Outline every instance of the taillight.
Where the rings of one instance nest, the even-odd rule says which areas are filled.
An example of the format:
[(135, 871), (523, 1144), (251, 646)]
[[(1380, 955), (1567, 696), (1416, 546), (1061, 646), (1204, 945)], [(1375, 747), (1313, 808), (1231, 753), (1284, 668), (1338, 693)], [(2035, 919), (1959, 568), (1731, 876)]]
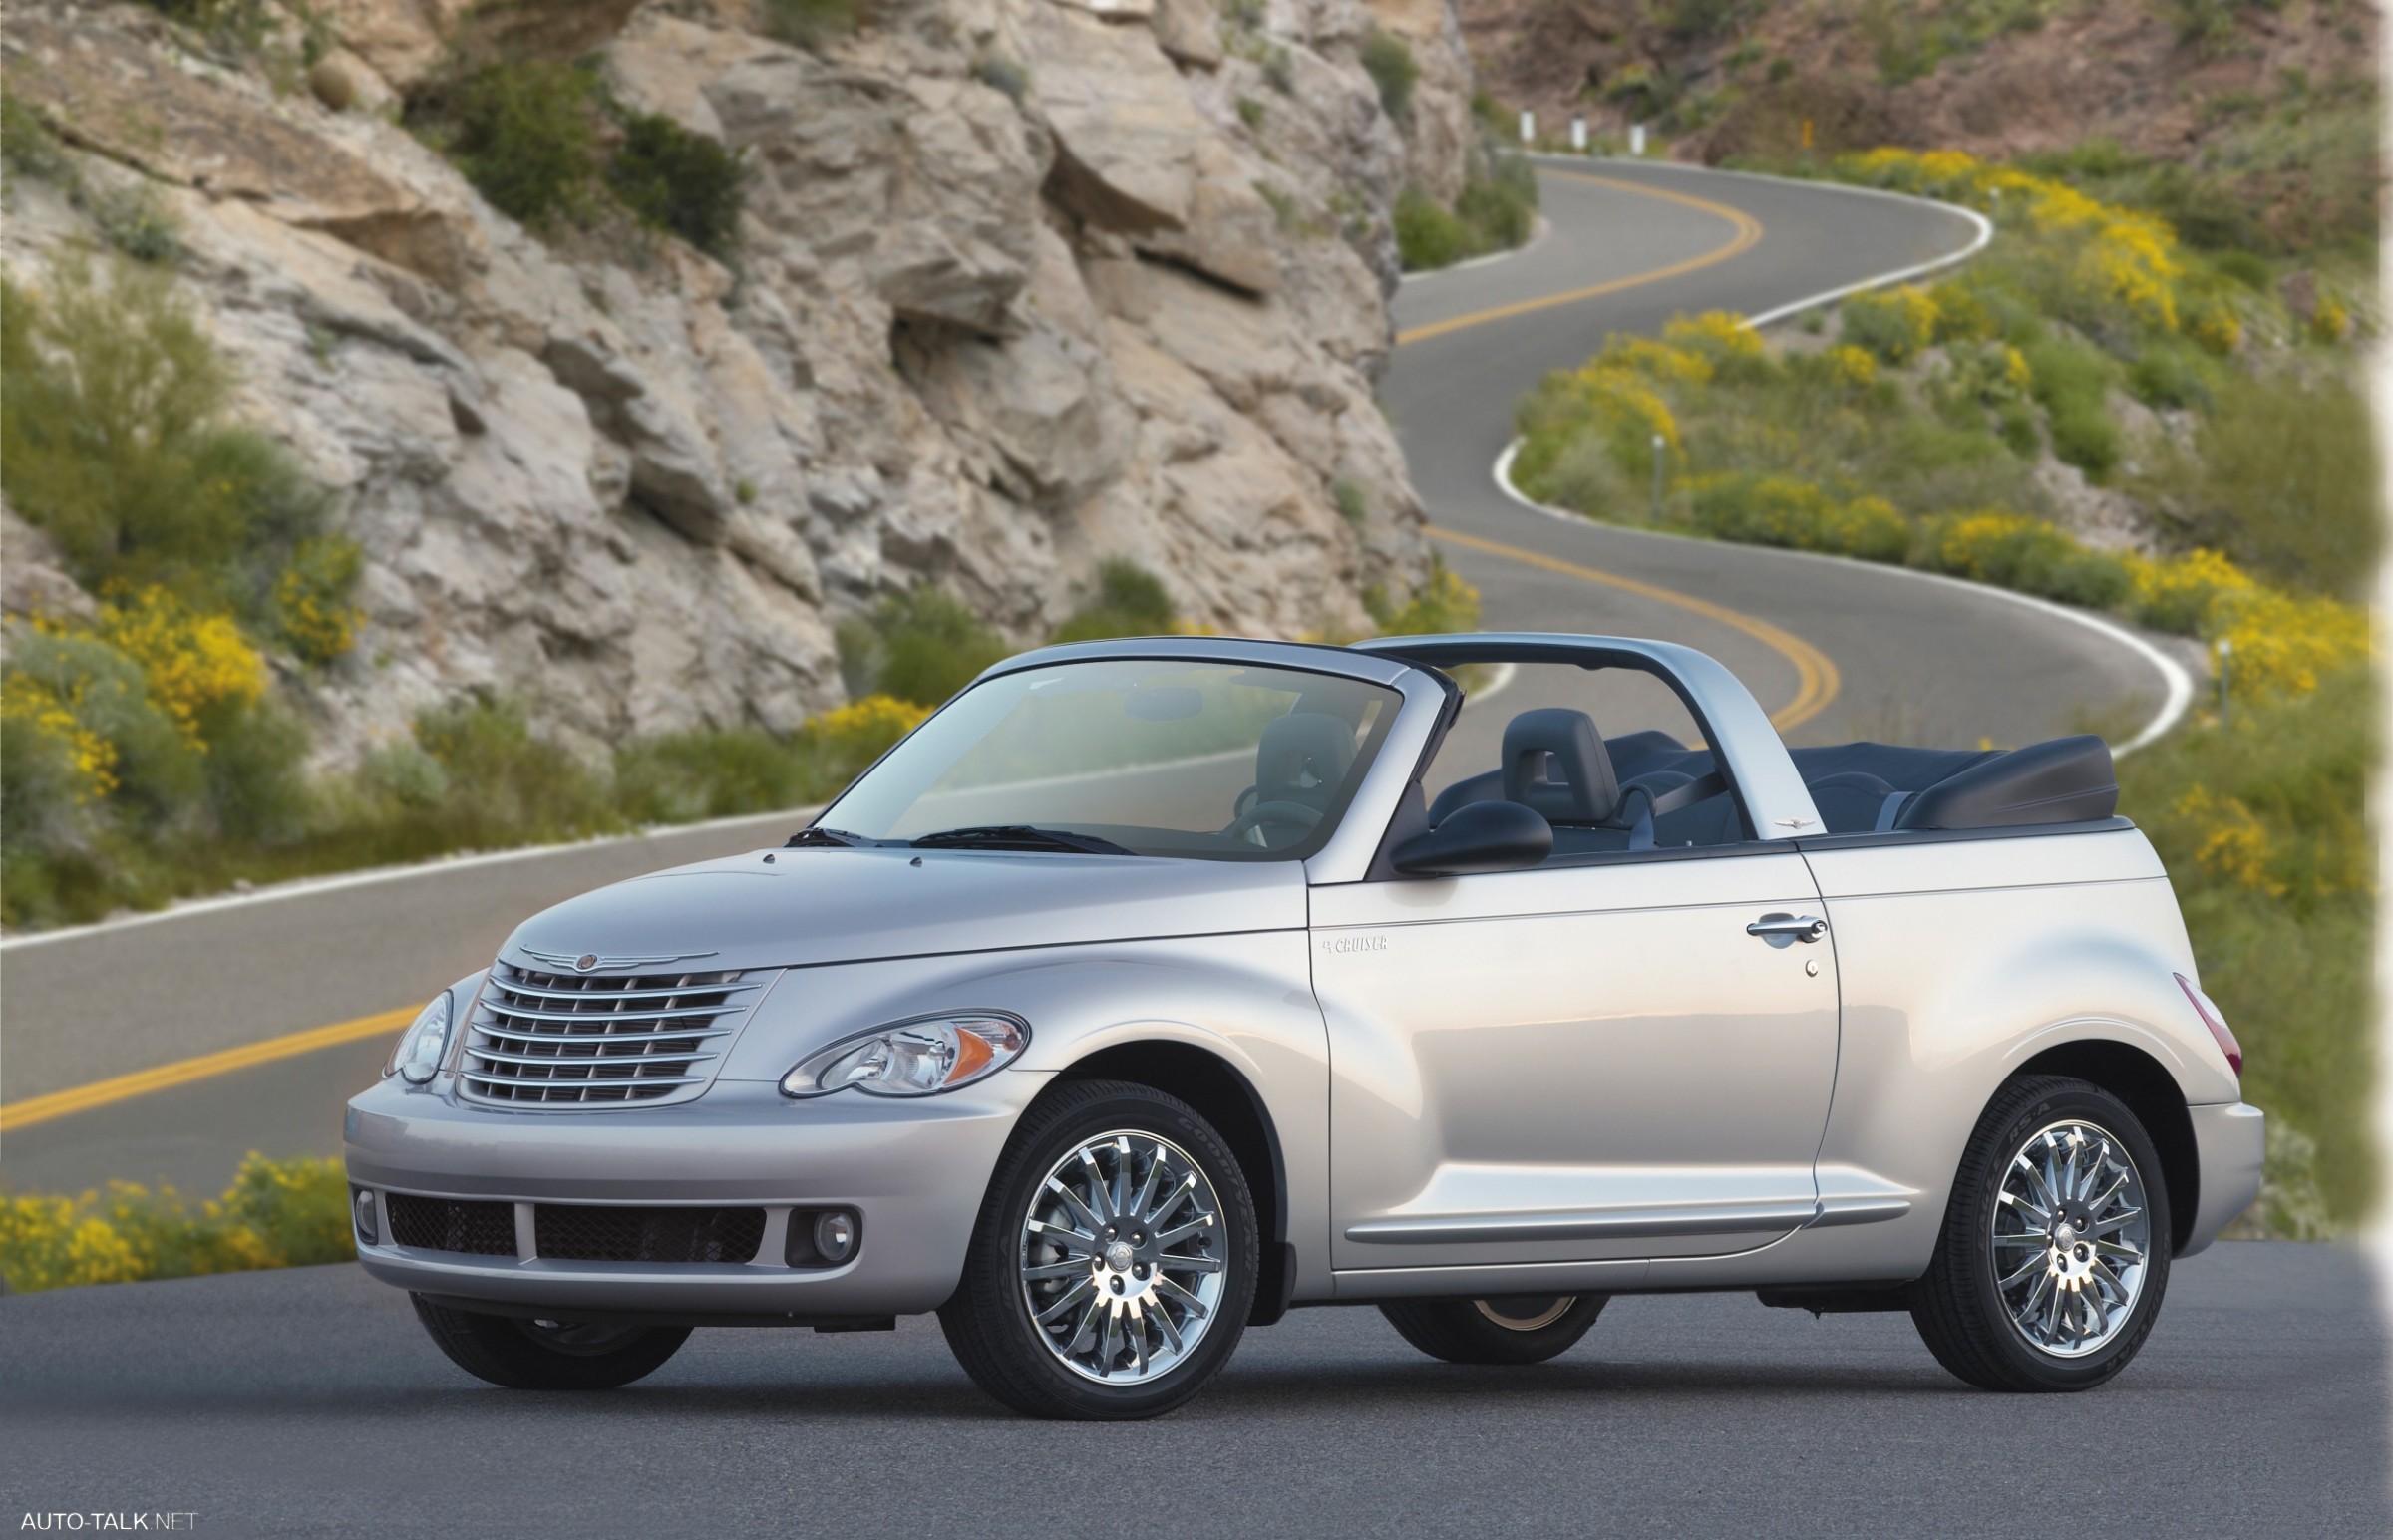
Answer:
[(2197, 1013), (2221, 1048), (2234, 1073), (2239, 1078), (2243, 1066), (2243, 1055), (2238, 1042), (2216, 1003), (2203, 991), (2183, 974), (2174, 974), (2175, 978)]

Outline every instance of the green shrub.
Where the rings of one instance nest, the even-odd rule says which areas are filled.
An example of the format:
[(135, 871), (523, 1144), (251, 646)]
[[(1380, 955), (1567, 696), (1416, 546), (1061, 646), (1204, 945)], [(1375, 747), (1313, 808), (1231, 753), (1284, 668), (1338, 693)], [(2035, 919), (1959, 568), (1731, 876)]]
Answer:
[(647, 223), (668, 230), (710, 255), (727, 258), (736, 242), (749, 172), (742, 155), (701, 135), (691, 133), (666, 116), (634, 113), (623, 120), (624, 140), (606, 167), (606, 181), (625, 206)]
[(2186, 347), (2163, 342), (2148, 343), (2128, 369), (2127, 388), (2139, 400), (2154, 408), (2184, 410), (2208, 405), (2211, 398), (2210, 386), (2196, 354)]
[(1450, 211), (1417, 186), (1408, 185), (1400, 195), (1394, 211), (1394, 227), (1402, 266), (1408, 271), (1433, 270), (1489, 252), (1523, 245), (1534, 229), (1538, 196), (1533, 166), (1518, 154), (1497, 154), (1484, 171), (1476, 165)]
[(1024, 102), (1030, 87), (1030, 76), (1026, 68), (1018, 62), (1002, 55), (986, 54), (976, 60), (973, 67), (973, 76), (982, 83), (1000, 92), (1019, 105)]
[(803, 48), (817, 49), (834, 40), (856, 31), (868, 18), (869, 0), (764, 0), (765, 29), (770, 36)]
[(1400, 194), (1394, 210), (1393, 223), (1401, 265), (1407, 271), (1421, 271), (1447, 267), (1473, 254), (1469, 229), (1462, 220), (1416, 185), (1407, 185)]
[(2241, 564), (2298, 588), (2362, 598), (2374, 572), (2379, 537), (2375, 450), (2366, 398), (2335, 377), (2260, 376), (2230, 368), (2219, 383), (2215, 408), (2199, 424), (2193, 454), (2166, 457), (2154, 473), (2153, 486), (2182, 543), (2220, 549)]
[(1341, 519), (1357, 530), (1364, 528), (1368, 521), (1369, 508), (1367, 499), (1361, 487), (1351, 480), (1341, 477), (1334, 482), (1331, 489), (1334, 504)]
[(1390, 118), (1401, 124), (1411, 121), (1413, 93), (1419, 77), (1419, 67), (1407, 42), (1397, 34), (1375, 27), (1360, 46), (1360, 63), (1375, 84), (1382, 106)]
[(1092, 602), (1060, 625), (1050, 639), (1058, 643), (1132, 636), (1151, 636), (1169, 633), (1178, 619), (1168, 590), (1161, 578), (1134, 563), (1117, 559), (1100, 565), (1097, 592)]
[(1935, 340), (1938, 312), (1936, 304), (1922, 290), (1907, 288), (1856, 294), (1841, 302), (1842, 338), (1887, 363), (1899, 365), (1910, 362)]
[(787, 742), (757, 727), (701, 730), (669, 735), (628, 746), (615, 756), (616, 802), (631, 822), (646, 824), (674, 823), (798, 806), (837, 786), (824, 785), (806, 757)]
[(14, 510), (56, 538), (77, 579), (92, 590), (161, 585), (205, 608), (229, 608), (270, 627), (274, 586), (302, 546), (319, 535), (329, 501), (278, 447), (252, 430), (224, 424), (232, 381), (206, 337), (161, 275), (121, 265), (102, 283), (89, 268), (62, 267), (42, 297), (0, 279), (0, 481)]
[(584, 215), (590, 208), (598, 165), (597, 76), (586, 67), (549, 60), (523, 59), (483, 66), (452, 87), (440, 105), (453, 125), (447, 151), (493, 206), (530, 227), (541, 228)]
[(965, 603), (943, 590), (925, 585), (882, 599), (868, 622), (844, 626), (840, 635), (843, 668), (853, 694), (883, 693), (922, 706), (935, 706), (951, 697), (985, 668), (1009, 655), (1013, 650), (1003, 637), (981, 622)]
[(2098, 352), (2053, 334), (2023, 348), (2031, 369), (2033, 394), (2048, 413), (2053, 452), (2061, 461), (2081, 467), (2091, 479), (2100, 480), (2116, 465), (2120, 451), (2119, 430), (2109, 414), (2107, 396), (2111, 368)]

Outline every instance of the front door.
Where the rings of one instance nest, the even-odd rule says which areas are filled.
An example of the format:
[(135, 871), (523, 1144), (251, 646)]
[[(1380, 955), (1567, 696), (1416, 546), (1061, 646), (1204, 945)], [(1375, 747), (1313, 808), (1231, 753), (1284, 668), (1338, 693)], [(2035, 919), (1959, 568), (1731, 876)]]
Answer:
[(1486, 875), (1322, 886), (1312, 891), (1314, 976), (1331, 1048), (1331, 1259), (1336, 1270), (1723, 1255), (1769, 1244), (1815, 1214), (1814, 1163), (1827, 1118), (1839, 1045), (1839, 999), (1833, 940), (1747, 932), (1757, 921), (1825, 915), (1804, 859), (1794, 851), (1754, 841)]

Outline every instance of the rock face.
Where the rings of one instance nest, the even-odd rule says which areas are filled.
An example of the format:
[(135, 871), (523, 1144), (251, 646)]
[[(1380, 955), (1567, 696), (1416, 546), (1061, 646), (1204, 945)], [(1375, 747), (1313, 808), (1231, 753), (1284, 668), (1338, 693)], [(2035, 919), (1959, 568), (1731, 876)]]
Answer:
[[(1273, 0), (1261, 24), (1226, 23), (1209, 0), (886, 0), (865, 30), (809, 51), (757, 33), (747, 4), (329, 0), (315, 9), (331, 49), (296, 88), (144, 10), (27, 2), (0, 29), (9, 94), (55, 128), (90, 180), (147, 178), (180, 229), (178, 285), (241, 376), (242, 409), (339, 494), (345, 529), (367, 549), (366, 629), (354, 654), (303, 685), (333, 759), (399, 731), (422, 708), (473, 691), (519, 700), (546, 729), (593, 746), (701, 724), (788, 727), (843, 698), (832, 626), (898, 587), (939, 582), (1026, 643), (1080, 604), (1101, 561), (1126, 557), (1162, 575), (1187, 618), (1223, 631), (1289, 635), (1363, 630), (1362, 588), (1416, 583), (1426, 560), (1421, 511), (1369, 383), (1389, 350), (1390, 206), (1406, 180), (1459, 185), (1468, 134), (1467, 71), (1432, 46), (1457, 34), (1447, 0), (1378, 0), (1385, 24), (1430, 42), (1410, 125), (1391, 124), (1355, 54), (1374, 22), (1359, 0)], [(613, 97), (743, 153), (752, 170), (736, 271), (665, 236), (533, 235), (491, 208), (453, 166), (392, 121), (396, 104), (438, 79), (470, 27), (510, 47), (596, 50)], [(0, 256), (21, 281), (97, 241), (85, 212), (58, 187), (15, 176)]]

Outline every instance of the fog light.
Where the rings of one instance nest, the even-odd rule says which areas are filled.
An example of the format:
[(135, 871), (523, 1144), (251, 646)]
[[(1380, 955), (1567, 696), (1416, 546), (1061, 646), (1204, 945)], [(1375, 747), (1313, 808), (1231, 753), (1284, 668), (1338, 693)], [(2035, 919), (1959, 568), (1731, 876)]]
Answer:
[(831, 1210), (820, 1215), (815, 1222), (813, 1235), (816, 1252), (826, 1264), (841, 1265), (855, 1253), (856, 1239), (856, 1225), (854, 1216), (843, 1210)]
[(379, 1243), (379, 1238), (374, 1195), (370, 1189), (357, 1189), (352, 1203), (357, 1234), (363, 1242), (370, 1245)]

